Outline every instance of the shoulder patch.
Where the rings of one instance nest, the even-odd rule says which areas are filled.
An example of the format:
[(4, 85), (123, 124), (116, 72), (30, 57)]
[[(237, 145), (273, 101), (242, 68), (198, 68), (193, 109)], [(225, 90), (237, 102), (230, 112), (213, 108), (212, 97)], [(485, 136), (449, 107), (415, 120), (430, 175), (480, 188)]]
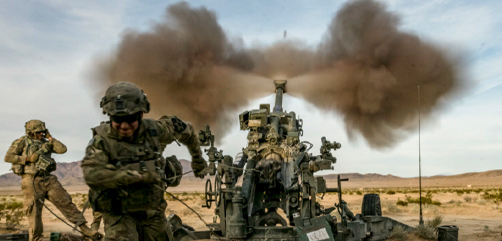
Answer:
[(149, 129), (150, 135), (155, 137), (159, 136), (157, 129)]
[(173, 124), (174, 128), (175, 131), (178, 132), (183, 132), (187, 127), (186, 123), (185, 123), (181, 120), (176, 117), (172, 117), (171, 120)]
[(102, 142), (102, 138), (98, 135), (97, 135), (93, 137), (88, 144), (88, 146), (97, 147), (99, 148), (100, 146), (99, 147), (101, 140)]

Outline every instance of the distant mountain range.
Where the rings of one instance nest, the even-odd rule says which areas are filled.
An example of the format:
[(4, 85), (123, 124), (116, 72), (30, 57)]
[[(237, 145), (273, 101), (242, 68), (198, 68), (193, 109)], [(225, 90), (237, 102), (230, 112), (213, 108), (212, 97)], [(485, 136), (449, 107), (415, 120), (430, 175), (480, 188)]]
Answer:
[[(502, 169), (482, 172), (476, 172), (453, 175), (441, 175), (422, 177), (422, 185), (425, 187), (459, 187), (502, 186)], [(418, 177), (404, 178), (392, 175), (370, 174), (348, 173), (340, 173), (341, 178), (348, 178), (350, 182), (344, 182), (342, 186), (349, 188), (368, 188), (391, 187), (418, 187), (419, 182)], [(336, 187), (337, 174), (324, 175), (329, 187)]]
[[(63, 186), (70, 186), (85, 185), (82, 172), (81, 165), (81, 160), (76, 162), (66, 163), (57, 163), (56, 171), (51, 173), (56, 176)], [(0, 175), (0, 187), (5, 187), (9, 186), (20, 185), (21, 181), (21, 177), (13, 173), (8, 173), (6, 174)], [(183, 171), (186, 172), (191, 170), (191, 162), (181, 159), (180, 161), (183, 167)], [(188, 173), (190, 174), (184, 175), (187, 177), (194, 177), (193, 173)]]
[[(427, 177), (422, 177), (422, 184), (425, 186), (483, 186), (502, 185), (502, 169), (483, 172), (476, 172), (453, 175), (442, 175)], [(368, 174), (352, 173), (341, 173), (341, 178), (348, 178), (350, 182), (344, 182), (344, 186), (350, 188), (358, 187), (362, 188), (379, 187), (399, 187), (418, 186), (418, 177), (408, 178), (404, 178), (392, 175), (384, 175), (372, 173)], [(64, 186), (74, 186), (85, 185), (83, 178), (82, 170), (80, 166), (82, 162), (61, 163), (57, 163), (57, 170), (53, 173)], [(0, 175), (0, 187), (20, 186), (21, 178), (13, 173)], [(323, 175), (330, 187), (336, 186), (337, 174)], [(192, 172), (184, 176), (184, 182), (200, 182), (200, 179), (196, 179)], [(191, 171), (191, 162), (181, 159), (180, 161), (183, 167), (183, 172)]]

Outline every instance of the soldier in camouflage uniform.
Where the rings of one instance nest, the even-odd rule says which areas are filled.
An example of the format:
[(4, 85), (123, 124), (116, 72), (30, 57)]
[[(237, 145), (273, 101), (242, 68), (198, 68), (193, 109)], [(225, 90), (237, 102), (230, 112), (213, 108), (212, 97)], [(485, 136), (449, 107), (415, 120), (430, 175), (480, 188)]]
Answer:
[(105, 93), (100, 105), (105, 113), (110, 116), (110, 120), (93, 129), (93, 138), (88, 145), (82, 165), (85, 180), (91, 189), (89, 196), (94, 210), (103, 214), (105, 234), (105, 240), (128, 240), (132, 241), (145, 240), (168, 240), (167, 233), (167, 222), (165, 211), (167, 204), (163, 197), (166, 185), (178, 185), (180, 176), (169, 182), (162, 182), (164, 178), (170, 179), (171, 172), (181, 174), (179, 169), (172, 166), (181, 167), (179, 163), (172, 163), (163, 158), (162, 154), (166, 146), (176, 140), (184, 144), (192, 157), (192, 168), (196, 176), (201, 177), (205, 176), (207, 164), (202, 157), (197, 135), (190, 124), (183, 121), (174, 116), (163, 116), (159, 120), (143, 119), (143, 113), (149, 112), (149, 103), (144, 93), (135, 84), (128, 82), (119, 82), (109, 87)]
[(71, 197), (62, 186), (55, 175), (49, 174), (56, 169), (56, 162), (51, 156), (52, 153), (60, 154), (65, 153), (67, 149), (65, 145), (51, 136), (43, 121), (37, 120), (30, 120), (25, 125), (26, 135), (14, 141), (8, 150), (5, 157), (6, 162), (12, 163), (12, 169), (14, 173), (22, 177), (22, 191), (24, 198), (24, 208), (29, 221), (29, 240), (42, 240), (43, 234), (42, 212), (44, 199), (47, 199), (57, 207), (69, 221), (79, 226), (84, 235), (97, 239), (101, 238), (101, 234), (90, 230), (87, 226), (85, 220), (73, 202)]

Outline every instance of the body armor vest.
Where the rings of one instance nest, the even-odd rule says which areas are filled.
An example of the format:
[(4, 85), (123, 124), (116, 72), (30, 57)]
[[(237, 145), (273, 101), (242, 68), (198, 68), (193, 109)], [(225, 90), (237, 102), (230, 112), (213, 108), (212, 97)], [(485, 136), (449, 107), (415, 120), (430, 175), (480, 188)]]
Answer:
[[(143, 119), (142, 122), (145, 127), (145, 131), (143, 135), (138, 136), (134, 143), (121, 141), (116, 139), (111, 138), (107, 135), (111, 130), (109, 123), (103, 124), (93, 129), (93, 134), (99, 136), (103, 141), (105, 152), (109, 153), (109, 163), (113, 165), (120, 171), (129, 170), (141, 173), (152, 172), (157, 172), (162, 177), (164, 177), (165, 160), (160, 153), (162, 149), (159, 141), (157, 127), (155, 121), (150, 119)], [(89, 195), (93, 207), (95, 211), (117, 213), (127, 213), (140, 212), (159, 208), (165, 201), (163, 197), (165, 187), (163, 183), (154, 184), (137, 183), (119, 188), (100, 191), (95, 191), (91, 189)]]
[(55, 160), (51, 157), (52, 149), (48, 146), (48, 141), (44, 139), (42, 140), (34, 140), (27, 136), (23, 136), (24, 145), (22, 157), (23, 155), (24, 157), (33, 155), (37, 151), (39, 155), (38, 161), (34, 163), (28, 162), (24, 165), (20, 164), (12, 164), (12, 169), (15, 174), (20, 175), (26, 174), (33, 175), (37, 174), (39, 171), (43, 172), (47, 174), (51, 172), (56, 170), (56, 164)]

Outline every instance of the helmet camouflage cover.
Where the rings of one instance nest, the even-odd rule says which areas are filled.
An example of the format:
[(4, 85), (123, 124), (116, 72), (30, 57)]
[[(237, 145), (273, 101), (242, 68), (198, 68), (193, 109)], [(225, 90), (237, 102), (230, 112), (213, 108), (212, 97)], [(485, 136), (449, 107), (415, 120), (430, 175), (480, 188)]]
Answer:
[(44, 131), (46, 130), (45, 123), (39, 120), (33, 119), (35, 120), (31, 120), (25, 123), (25, 128), (26, 134), (30, 135), (34, 133)]
[(146, 96), (140, 88), (134, 84), (130, 82), (118, 82), (118, 83), (111, 85), (106, 91), (104, 96), (101, 101), (100, 106), (103, 110), (103, 113), (112, 116), (121, 116), (130, 115), (141, 111), (145, 113), (149, 113), (149, 103)]

